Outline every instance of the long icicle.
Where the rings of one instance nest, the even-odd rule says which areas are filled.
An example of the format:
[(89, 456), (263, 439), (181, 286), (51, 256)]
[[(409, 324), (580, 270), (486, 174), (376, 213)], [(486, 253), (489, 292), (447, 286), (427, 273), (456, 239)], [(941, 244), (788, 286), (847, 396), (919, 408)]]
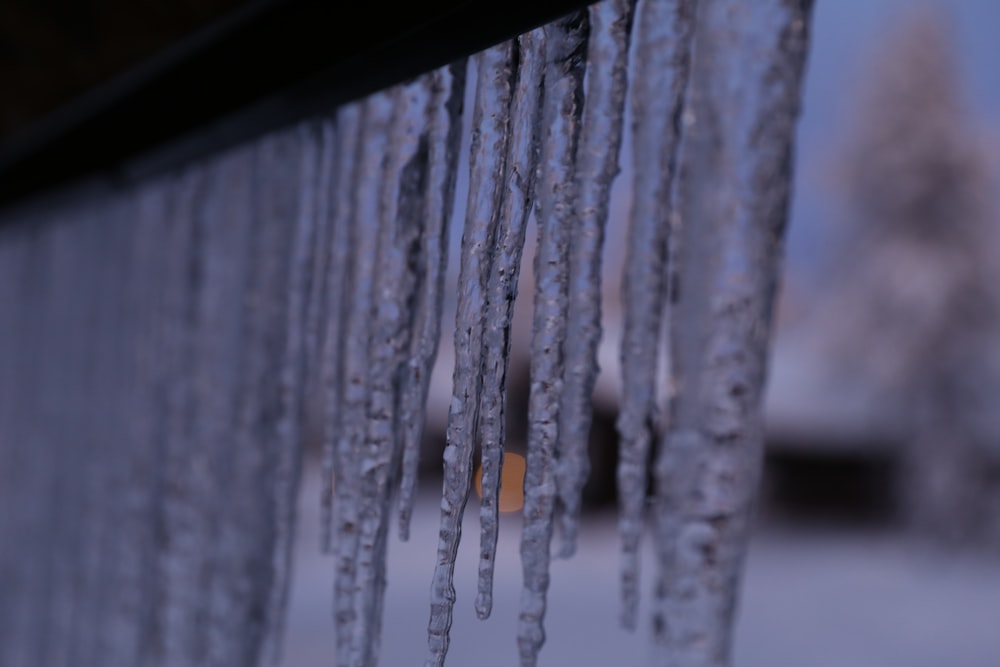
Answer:
[[(330, 236), (332, 228), (331, 222), (334, 206), (333, 196), (336, 131), (334, 119), (326, 116), (316, 122), (318, 159), (314, 200), (314, 232), (311, 253), (312, 260), (309, 272), (305, 321), (305, 348), (310, 360), (321, 360), (324, 342), (327, 289), (326, 277), (332, 252)], [(304, 380), (306, 391), (318, 393), (322, 384), (321, 367), (312, 368)]]
[(337, 477), (336, 481), (337, 569), (335, 579), (337, 646), (337, 665), (353, 665), (355, 632), (363, 613), (356, 605), (355, 589), (360, 531), (362, 492), (360, 481), (362, 451), (367, 431), (367, 405), (370, 383), (369, 341), (371, 333), (371, 320), (376, 297), (374, 287), (378, 238), (379, 200), (383, 161), (387, 146), (391, 104), (387, 93), (377, 93), (362, 102), (359, 153), (352, 196), (351, 228), (350, 309), (344, 334), (342, 410), (336, 457)]
[(275, 666), (280, 662), (285, 619), (291, 581), (298, 482), (301, 470), (303, 401), (305, 397), (303, 386), (307, 376), (306, 361), (310, 352), (309, 317), (314, 287), (311, 283), (320, 249), (316, 239), (319, 229), (317, 210), (322, 143), (321, 127), (305, 122), (298, 129), (300, 149), (299, 196), (287, 281), (286, 341), (280, 381), (280, 415), (276, 428), (280, 445), (275, 472), (275, 505), (277, 541), (274, 557), (274, 579), (269, 607), (269, 627), (263, 651)]
[(342, 497), (334, 487), (335, 475), (350, 465), (337, 454), (341, 435), (344, 390), (346, 335), (352, 305), (350, 269), (356, 170), (359, 157), (361, 128), (360, 103), (343, 106), (337, 113), (335, 128), (324, 127), (325, 134), (333, 134), (330, 181), (333, 192), (326, 213), (320, 224), (329, 227), (327, 232), (329, 256), (324, 277), (324, 320), (322, 325), (321, 378), (323, 409), (323, 452), (321, 466), (321, 517), (320, 546), (324, 553), (331, 553), (334, 516), (334, 497)]
[(457, 314), (456, 318), (454, 388), (448, 417), (447, 442), (443, 457), (443, 491), (438, 552), (431, 587), (431, 609), (428, 630), (428, 667), (442, 667), (447, 652), (455, 598), (454, 565), (461, 534), (461, 523), (470, 490), (479, 398), (483, 368), (481, 352), (483, 332), (483, 319), (490, 259), (493, 251), (502, 192), (502, 178), (514, 73), (513, 42), (505, 42), (478, 55), (478, 75), (470, 163), (470, 188), (462, 240)]
[(395, 199), (396, 257), (406, 268), (397, 280), (398, 305), (403, 318), (396, 330), (393, 344), (396, 354), (393, 376), (393, 406), (396, 416), (390, 473), (387, 485), (382, 490), (379, 540), (376, 545), (378, 571), (376, 581), (377, 591), (371, 634), (374, 638), (374, 650), (370, 657), (370, 664), (378, 663), (386, 582), (387, 548), (393, 494), (400, 482), (403, 443), (399, 418), (402, 393), (408, 388), (403, 385), (407, 364), (407, 355), (417, 343), (415, 332), (418, 316), (416, 305), (422, 286), (428, 279), (424, 261), (430, 153), (428, 143), (430, 129), (428, 112), (436, 87), (435, 78), (432, 72), (402, 91), (407, 97), (408, 118), (401, 126), (400, 136), (410, 138), (395, 140), (410, 146), (405, 159), (399, 160), (398, 193)]
[(549, 578), (550, 551), (556, 499), (555, 460), (563, 369), (562, 349), (566, 324), (569, 240), (574, 222), (574, 161), (583, 107), (583, 84), (589, 23), (586, 12), (577, 12), (546, 27), (546, 64), (543, 109), (543, 137), (540, 180), (538, 186), (538, 221), (539, 237), (535, 265), (536, 286), (531, 347), (531, 379), (523, 525), (521, 547), (523, 585), (518, 627), (518, 646), (522, 667), (534, 666), (545, 637), (543, 627)]
[(576, 163), (577, 201), (577, 226), (570, 239), (567, 335), (564, 347), (565, 374), (560, 415), (557, 481), (561, 511), (559, 518), (562, 558), (572, 556), (576, 549), (582, 490), (589, 474), (588, 439), (591, 422), (593, 391), (599, 369), (597, 355), (601, 334), (601, 261), (612, 183), (618, 173), (627, 78), (628, 55), (635, 0), (605, 0), (589, 7), (591, 28), (588, 50), (586, 97)]
[[(162, 249), (173, 260), (168, 268), (164, 311), (173, 322), (164, 322), (172, 345), (162, 351), (170, 370), (165, 400), (164, 445), (161, 464), (165, 470), (162, 529), (170, 547), (159, 555), (158, 562), (163, 599), (158, 611), (164, 664), (173, 667), (192, 662), (196, 648), (203, 640), (207, 627), (194, 619), (206, 617), (212, 595), (205, 592), (200, 575), (207, 569), (200, 556), (208, 535), (209, 516), (197, 505), (215, 485), (209, 478), (209, 452), (198, 447), (193, 431), (194, 398), (181, 378), (198, 376), (197, 331), (194, 325), (200, 295), (191, 266), (197, 266), (199, 246), (191, 209), (204, 167), (198, 164), (171, 183), (172, 212), (170, 230)], [(237, 420), (237, 436), (253, 437), (246, 420)]]
[(678, 203), (680, 212), (677, 301), (671, 316), (671, 366), (676, 392), (671, 403), (670, 430), (662, 442), (657, 464), (656, 548), (660, 565), (654, 603), (655, 664), (676, 667), (729, 667), (734, 616), (763, 451), (761, 402), (765, 380), (768, 343), (789, 198), (793, 141), (807, 47), (811, 0), (700, 0), (686, 116), (693, 120), (685, 129)]
[(510, 334), (527, 223), (533, 203), (533, 193), (538, 161), (537, 142), (539, 132), (541, 93), (545, 60), (543, 30), (537, 29), (518, 38), (519, 67), (511, 106), (509, 140), (506, 149), (505, 184), (493, 260), (488, 281), (484, 336), (483, 341), (484, 371), (479, 408), (479, 437), (481, 449), (482, 499), (480, 510), (481, 533), (478, 590), (475, 604), (478, 617), (484, 619), (491, 614), (495, 556), (498, 534), (498, 510), (504, 441), (507, 375), (510, 349)]
[(355, 627), (351, 665), (359, 667), (376, 664), (379, 649), (382, 601), (385, 589), (385, 561), (392, 483), (398, 480), (398, 466), (401, 456), (398, 405), (401, 374), (412, 340), (413, 302), (417, 288), (425, 277), (418, 271), (423, 202), (427, 161), (425, 126), (427, 105), (430, 97), (430, 76), (422, 76), (410, 84), (397, 86), (389, 95), (392, 116), (380, 186), (374, 304), (368, 350), (370, 380), (367, 407), (367, 432), (361, 454), (360, 480), (361, 488), (360, 535), (356, 567), (355, 606), (360, 615)]
[(450, 220), (454, 195), (462, 125), (462, 113), (465, 89), (466, 63), (465, 59), (431, 73), (432, 96), (428, 106), (428, 168), (421, 247), (422, 271), (424, 275), (415, 303), (414, 338), (410, 353), (410, 359), (401, 382), (401, 405), (400, 409), (403, 447), (399, 505), (399, 535), (402, 540), (408, 540), (417, 482), (421, 443), (424, 427), (430, 379), (440, 342), (444, 287), (450, 237)]
[[(236, 375), (233, 400), (238, 409), (230, 457), (238, 454), (239, 464), (216, 460), (225, 467), (214, 475), (228, 502), (218, 502), (219, 524), (214, 528), (215, 564), (210, 583), (213, 622), (198, 621), (210, 629), (207, 661), (219, 663), (224, 655), (251, 655), (236, 631), (240, 624), (225, 601), (262, 585), (251, 573), (262, 567), (275, 574), (267, 583), (265, 600), (274, 605), (280, 593), (280, 573), (275, 570), (284, 555), (271, 548), (264, 558), (253, 554), (260, 535), (291, 538), (291, 526), (280, 526), (293, 509), (298, 442), (283, 441), (298, 415), (286, 390), (294, 390), (298, 383), (286, 377), (289, 323), (301, 333), (301, 320), (290, 322), (290, 307), (301, 313), (301, 294), (290, 304), (293, 247), (306, 252), (308, 244), (297, 234), (303, 145), (295, 131), (287, 130), (263, 139), (256, 150), (256, 162), (249, 189), (242, 185), (238, 192), (248, 194), (255, 221), (250, 255), (244, 263), (247, 299), (236, 300), (244, 306), (242, 354), (229, 362)], [(219, 238), (221, 252), (204, 258), (216, 265), (231, 251), (224, 243), (231, 234)], [(218, 227), (219, 219), (206, 218), (205, 231)], [(241, 202), (221, 198), (220, 207), (241, 206)], [(235, 335), (223, 336), (221, 351)], [(278, 618), (265, 618), (272, 631)], [(228, 293), (243, 294), (236, 283)], [(271, 498), (259, 490), (271, 488)], [(235, 229), (246, 228), (237, 218)], [(215, 353), (208, 353), (206, 360), (219, 356)], [(226, 329), (208, 326), (224, 334)], [(283, 495), (279, 506), (275, 493)], [(228, 188), (212, 188), (226, 193)]]
[[(328, 353), (339, 348), (337, 330), (341, 318), (339, 313), (330, 313), (330, 272), (336, 270), (342, 274), (335, 280), (335, 288), (339, 290), (343, 281), (344, 261), (335, 268), (330, 265), (334, 260), (334, 221), (339, 200), (335, 199), (337, 151), (339, 144), (334, 117), (320, 122), (320, 149), (316, 201), (316, 229), (313, 271), (311, 278), (310, 297), (306, 319), (307, 353), (309, 361), (317, 361), (307, 377), (306, 392), (317, 394), (312, 399), (319, 408), (322, 438), (319, 545), (322, 553), (330, 553), (332, 545), (333, 485), (335, 440), (327, 423), (330, 414), (336, 412), (336, 407), (331, 411), (327, 393), (336, 384), (328, 373)], [(307, 415), (312, 406), (307, 405)], [(338, 404), (336, 398), (331, 405)]]
[(617, 426), (620, 437), (617, 477), (620, 509), (619, 527), (623, 544), (621, 572), (622, 596), (622, 626), (634, 630), (638, 622), (639, 548), (646, 504), (649, 453), (656, 419), (656, 370), (663, 315), (666, 303), (666, 261), (672, 212), (671, 194), (680, 135), (680, 116), (688, 75), (695, 0), (641, 0), (637, 11), (635, 69), (632, 93), (633, 125), (633, 198), (624, 283), (625, 328), (621, 356), (624, 390)]

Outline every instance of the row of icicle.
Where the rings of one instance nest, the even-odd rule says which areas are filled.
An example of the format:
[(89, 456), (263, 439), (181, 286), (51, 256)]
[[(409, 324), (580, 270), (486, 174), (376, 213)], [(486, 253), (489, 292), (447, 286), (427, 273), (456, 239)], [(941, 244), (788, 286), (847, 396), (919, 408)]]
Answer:
[[(455, 601), (454, 568), (477, 448), (481, 451), (482, 486), (479, 582), (475, 608), (480, 619), (491, 613), (513, 306), (529, 216), (534, 212), (538, 223), (522, 555), (524, 585), (517, 633), (521, 665), (535, 665), (542, 643), (552, 541), (558, 525), (561, 557), (573, 555), (576, 545), (600, 336), (601, 253), (623, 131), (628, 73), (631, 80), (634, 182), (624, 292), (625, 315), (618, 479), (621, 506), (623, 625), (637, 627), (640, 537), (646, 517), (648, 475), (655, 472), (657, 554), (661, 565), (653, 633), (681, 665), (724, 665), (759, 456), (759, 405), (772, 297), (788, 193), (789, 157), (804, 54), (808, 1), (672, 0), (607, 0), (476, 55), (469, 186), (461, 248), (455, 343), (454, 387), (448, 417), (439, 544), (431, 590), (428, 666), (444, 665)], [(326, 413), (323, 465), (323, 543), (336, 556), (335, 615), (338, 666), (374, 665), (378, 658), (388, 535), (397, 496), (399, 536), (408, 539), (429, 381), (437, 350), (465, 88), (465, 63), (457, 63), (342, 108), (322, 129), (317, 151), (305, 151), (303, 173), (331, 187), (331, 210), (317, 211), (317, 245), (312, 303), (304, 305), (307, 344), (321, 361)]]
[(335, 625), (338, 667), (369, 667), (378, 663), (390, 525), (408, 538), (431, 373), (437, 353), (466, 97), (474, 100), (469, 180), (459, 263), (454, 382), (447, 425), (438, 551), (432, 576), (427, 666), (444, 665), (455, 606), (454, 568), (477, 448), (482, 462), (480, 561), (475, 610), (482, 619), (491, 613), (513, 310), (529, 217), (537, 222), (522, 550), (523, 583), (517, 638), (522, 667), (535, 666), (542, 645), (551, 553), (570, 557), (576, 548), (601, 327), (601, 256), (627, 116), (631, 122), (631, 206), (625, 269), (618, 478), (622, 542), (622, 623), (638, 627), (640, 537), (649, 522), (658, 571), (651, 600), (656, 664), (673, 667), (727, 667), (740, 574), (761, 458), (760, 405), (785, 220), (811, 0), (606, 0), (474, 56), (474, 95), (466, 96), (467, 63), (460, 62), (339, 108), (335, 113), (133, 186), (89, 190), (0, 218), (0, 494), (12, 512), (0, 512), (0, 571), (15, 572), (0, 598), (0, 662), (13, 664), (134, 665), (254, 664), (275, 653), (287, 594), (304, 405), (318, 384), (323, 404), (322, 543), (335, 562)]

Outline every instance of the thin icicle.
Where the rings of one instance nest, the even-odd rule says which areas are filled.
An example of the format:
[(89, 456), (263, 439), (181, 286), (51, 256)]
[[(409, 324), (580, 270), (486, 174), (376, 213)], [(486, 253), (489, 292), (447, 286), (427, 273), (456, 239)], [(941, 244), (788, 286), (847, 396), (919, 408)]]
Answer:
[[(211, 479), (210, 451), (195, 446), (200, 440), (194, 433), (195, 400), (182, 378), (198, 377), (198, 363), (199, 355), (196, 321), (201, 294), (195, 278), (198, 274), (190, 268), (199, 266), (199, 253), (193, 209), (197, 189), (204, 187), (200, 176), (205, 167), (197, 165), (171, 184), (172, 214), (170, 229), (162, 250), (171, 258), (167, 280), (169, 302), (164, 305), (164, 335), (172, 344), (163, 353), (168, 365), (163, 434), (164, 495), (163, 500), (162, 530), (170, 547), (159, 557), (157, 578), (165, 598), (160, 607), (157, 621), (162, 632), (163, 664), (169, 667), (179, 667), (195, 660), (205, 644), (206, 625), (195, 620), (208, 616), (212, 593), (206, 594), (203, 582), (209, 572), (202, 555), (211, 536), (211, 520), (202, 509), (202, 503), (214, 500), (215, 480)], [(237, 420), (239, 431), (243, 433), (245, 424)]]
[(635, 0), (606, 0), (589, 7), (590, 37), (588, 47), (586, 98), (576, 164), (577, 200), (577, 225), (570, 242), (567, 335), (564, 348), (565, 375), (560, 416), (557, 479), (561, 509), (559, 516), (562, 558), (572, 556), (576, 548), (582, 490), (589, 474), (588, 439), (591, 422), (593, 392), (598, 370), (597, 353), (601, 335), (601, 259), (612, 183), (617, 174), (627, 82), (628, 53)]
[[(326, 277), (331, 257), (330, 222), (334, 205), (332, 194), (336, 140), (336, 131), (334, 121), (328, 117), (317, 122), (318, 162), (313, 196), (314, 218), (314, 227), (308, 283), (305, 322), (305, 349), (310, 359), (321, 359), (325, 331), (324, 322), (327, 288)], [(309, 369), (313, 371), (305, 379), (307, 392), (318, 391), (322, 383), (319, 369)]]
[(351, 231), (350, 304), (344, 335), (341, 411), (335, 464), (337, 472), (335, 512), (338, 538), (337, 553), (337, 570), (335, 579), (337, 646), (337, 665), (355, 665), (355, 632), (365, 612), (356, 606), (360, 600), (355, 595), (362, 502), (361, 476), (362, 472), (362, 452), (368, 428), (367, 405), (370, 388), (370, 362), (368, 358), (372, 315), (375, 308), (375, 278), (380, 197), (384, 157), (387, 151), (391, 101), (387, 93), (377, 93), (362, 102), (359, 153), (354, 171), (355, 180), (352, 192)]
[(589, 26), (586, 12), (577, 12), (544, 28), (546, 36), (546, 58), (543, 119), (544, 129), (538, 197), (538, 219), (539, 237), (535, 265), (536, 284), (531, 349), (531, 379), (524, 512), (521, 551), (524, 585), (522, 590), (518, 629), (518, 646), (522, 667), (534, 666), (545, 636), (543, 627), (549, 578), (550, 549), (556, 499), (555, 461), (563, 370), (562, 346), (565, 339), (569, 244), (575, 217), (573, 208), (575, 184), (574, 161), (581, 120), (587, 37)]
[(401, 382), (401, 399), (400, 416), (403, 446), (399, 506), (399, 534), (402, 541), (408, 539), (417, 481), (419, 460), (431, 374), (437, 355), (440, 338), (445, 275), (448, 255), (450, 219), (454, 197), (466, 76), (465, 59), (431, 73), (431, 99), (427, 109), (428, 119), (428, 168), (421, 240), (421, 270), (423, 277), (415, 301), (414, 339), (411, 346), (410, 359)]
[(360, 539), (357, 554), (354, 605), (359, 614), (354, 630), (351, 664), (358, 667), (377, 664), (382, 604), (385, 587), (385, 560), (392, 482), (398, 480), (398, 465), (401, 457), (398, 406), (401, 374), (411, 343), (415, 293), (424, 276), (418, 273), (421, 227), (427, 163), (426, 110), (430, 95), (430, 77), (424, 76), (407, 85), (394, 88), (387, 96), (392, 115), (379, 192), (378, 239), (375, 273), (375, 299), (368, 345), (369, 377), (366, 438), (360, 456)]
[[(323, 443), (321, 459), (321, 479), (320, 550), (329, 554), (332, 543), (332, 515), (334, 440), (326, 434), (326, 358), (331, 316), (327, 313), (330, 268), (333, 252), (331, 239), (335, 206), (333, 194), (337, 139), (334, 120), (324, 118), (319, 124), (319, 158), (315, 197), (315, 228), (313, 256), (305, 325), (307, 359), (316, 363), (311, 364), (304, 379), (306, 396), (306, 416), (313, 414), (314, 405), (323, 420)], [(306, 422), (303, 427), (309, 428), (313, 424)]]
[[(284, 131), (267, 140), (259, 157), (251, 199), (254, 213), (260, 217), (254, 256), (246, 263), (254, 290), (248, 299), (249, 311), (260, 324), (251, 331), (245, 354), (257, 358), (243, 365), (249, 372), (243, 382), (248, 394), (241, 402), (255, 406), (253, 414), (245, 415), (257, 449), (252, 454), (246, 440), (237, 440), (241, 460), (252, 465), (253, 475), (232, 490), (247, 504), (231, 525), (232, 534), (222, 529), (219, 542), (233, 544), (233, 552), (224, 555), (236, 571), (270, 565), (273, 575), (269, 585), (267, 644), (261, 648), (275, 663), (279, 656), (284, 607), (287, 600), (301, 449), (300, 381), (303, 373), (305, 290), (307, 284), (314, 222), (311, 203), (315, 185), (317, 151), (311, 132), (304, 127), (296, 131)], [(271, 557), (262, 563), (249, 555), (254, 536), (269, 528), (275, 541)], [(252, 532), (241, 534), (237, 526), (247, 526), (251, 520), (262, 524)], [(256, 500), (252, 489), (262, 489), (266, 483), (272, 488), (271, 499), (258, 493)], [(247, 585), (237, 578), (230, 595)]]
[(688, 101), (678, 201), (680, 216), (676, 303), (671, 314), (671, 368), (675, 389), (670, 412), (670, 431), (662, 441), (657, 464), (656, 548), (660, 566), (654, 605), (655, 664), (677, 667), (728, 667), (739, 586), (763, 451), (761, 403), (764, 387), (768, 340), (789, 196), (792, 146), (806, 52), (810, 2), (703, 0), (699, 3)]
[(539, 132), (541, 93), (545, 65), (544, 32), (540, 29), (518, 37), (518, 65), (517, 80), (511, 103), (509, 138), (506, 148), (505, 183), (492, 265), (488, 279), (483, 344), (484, 370), (479, 407), (479, 437), (481, 449), (482, 499), (480, 510), (481, 532), (478, 590), (475, 606), (479, 618), (484, 619), (491, 614), (493, 581), (498, 528), (498, 509), (504, 440), (507, 374), (510, 348), (510, 334), (527, 222), (533, 202), (533, 193), (538, 161), (537, 141)]
[(275, 666), (280, 662), (285, 619), (291, 578), (298, 483), (301, 464), (304, 386), (307, 376), (306, 362), (314, 344), (309, 327), (313, 306), (312, 291), (316, 289), (311, 280), (316, 273), (316, 256), (321, 251), (317, 243), (319, 224), (317, 217), (318, 191), (323, 158), (322, 127), (306, 122), (297, 129), (301, 164), (298, 179), (298, 199), (286, 288), (286, 341), (280, 383), (280, 414), (277, 425), (278, 447), (274, 495), (277, 533), (274, 560), (275, 579), (272, 585), (269, 606), (269, 624), (263, 652)]
[(680, 130), (680, 116), (688, 75), (695, 0), (642, 0), (637, 11), (635, 71), (632, 96), (634, 181), (632, 218), (628, 241), (624, 286), (625, 327), (621, 356), (623, 379), (622, 409), (617, 423), (620, 439), (617, 475), (620, 507), (619, 527), (623, 544), (621, 579), (622, 587), (622, 626), (634, 631), (638, 621), (639, 547), (646, 503), (649, 452), (656, 421), (656, 370), (663, 315), (666, 304), (666, 260), (673, 206), (671, 196)]
[(456, 318), (454, 388), (449, 412), (446, 446), (443, 457), (443, 491), (438, 552), (431, 587), (431, 609), (428, 630), (428, 667), (442, 667), (447, 652), (455, 597), (454, 566), (461, 534), (461, 523), (470, 490), (483, 362), (481, 353), (488, 274), (495, 241), (503, 184), (502, 180), (513, 79), (513, 42), (505, 42), (478, 55), (478, 76), (470, 160), (470, 188), (462, 240), (457, 313)]
[(348, 462), (340, 458), (338, 451), (341, 435), (344, 389), (346, 338), (352, 305), (352, 280), (349, 273), (352, 258), (351, 247), (354, 237), (353, 221), (357, 165), (359, 161), (361, 126), (361, 104), (350, 104), (338, 110), (335, 129), (326, 127), (323, 133), (334, 134), (331, 173), (333, 192), (325, 220), (319, 224), (329, 226), (328, 237), (329, 257), (324, 278), (325, 286), (325, 310), (321, 364), (323, 396), (323, 438), (320, 545), (323, 552), (331, 552), (334, 515), (334, 477), (338, 470), (347, 470)]

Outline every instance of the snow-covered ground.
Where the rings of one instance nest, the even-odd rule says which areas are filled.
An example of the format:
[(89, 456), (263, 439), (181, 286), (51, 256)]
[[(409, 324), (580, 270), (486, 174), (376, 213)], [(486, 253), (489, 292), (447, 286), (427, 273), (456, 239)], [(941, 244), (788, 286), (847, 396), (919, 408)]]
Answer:
[[(736, 667), (1000, 667), (1000, 563), (983, 557), (937, 555), (892, 535), (818, 531), (813, 533), (766, 530), (754, 541), (748, 565), (735, 656)], [(540, 664), (554, 666), (649, 665), (647, 634), (631, 634), (619, 629), (617, 592), (618, 542), (613, 515), (586, 519), (576, 557), (554, 563), (547, 621), (547, 641)], [(458, 599), (448, 664), (457, 667), (508, 667), (516, 665), (515, 626), (521, 579), (518, 552), (520, 516), (508, 515), (502, 521), (493, 616), (485, 622), (477, 621), (473, 608), (478, 537), (476, 499), (471, 500), (456, 575)], [(430, 580), (437, 539), (437, 497), (428, 491), (420, 499), (409, 544), (392, 540), (381, 666), (423, 666)], [(318, 484), (314, 473), (309, 473), (300, 500), (299, 529), (283, 667), (327, 667), (333, 664), (332, 561), (318, 553)], [(648, 553), (644, 563), (647, 592), (652, 563)]]

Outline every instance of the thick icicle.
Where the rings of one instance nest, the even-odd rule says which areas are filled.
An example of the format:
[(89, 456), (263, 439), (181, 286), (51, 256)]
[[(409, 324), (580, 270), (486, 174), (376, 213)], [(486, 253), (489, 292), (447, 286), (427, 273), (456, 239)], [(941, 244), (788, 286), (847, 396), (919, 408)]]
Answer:
[(447, 652), (455, 597), (454, 566), (461, 534), (461, 523), (470, 490), (483, 362), (481, 352), (488, 273), (496, 235), (503, 183), (502, 179), (513, 81), (513, 42), (505, 42), (478, 55), (478, 74), (470, 162), (470, 187), (462, 241), (457, 313), (456, 318), (454, 387), (449, 413), (443, 464), (443, 491), (438, 552), (431, 587), (431, 609), (428, 630), (428, 667), (442, 667)]
[(560, 399), (563, 377), (563, 343), (565, 338), (568, 270), (567, 263), (570, 237), (575, 220), (574, 201), (575, 180), (574, 161), (581, 120), (587, 37), (589, 25), (586, 12), (577, 12), (544, 28), (546, 36), (546, 57), (543, 112), (543, 132), (538, 189), (538, 221), (539, 235), (535, 266), (536, 286), (531, 347), (531, 380), (521, 557), (524, 582), (519, 615), (518, 642), (521, 666), (534, 666), (544, 639), (543, 625), (549, 581), (550, 550), (557, 494), (555, 474)]
[(369, 385), (367, 408), (367, 431), (360, 459), (360, 480), (359, 545), (357, 551), (354, 607), (359, 615), (355, 624), (350, 665), (360, 667), (377, 664), (382, 605), (385, 587), (385, 561), (392, 483), (398, 479), (401, 444), (398, 409), (400, 380), (412, 339), (413, 305), (418, 287), (424, 277), (419, 269), (420, 245), (427, 162), (426, 111), (430, 95), (431, 76), (424, 76), (407, 85), (394, 88), (387, 96), (392, 115), (380, 186), (377, 224), (378, 240), (374, 281), (375, 297), (368, 347)]
[(761, 400), (764, 386), (768, 339), (789, 197), (792, 147), (806, 51), (810, 1), (777, 0), (701, 0), (698, 8), (678, 199), (680, 213), (677, 300), (671, 315), (671, 368), (676, 388), (670, 411), (670, 430), (662, 443), (657, 462), (656, 547), (660, 566), (654, 604), (654, 640), (657, 645), (656, 663), (673, 667), (728, 667), (735, 607), (762, 455)]
[(467, 63), (463, 60), (431, 73), (431, 98), (427, 111), (428, 117), (427, 156), (428, 168), (421, 243), (421, 268), (422, 278), (415, 302), (414, 337), (410, 352), (410, 359), (401, 381), (400, 398), (400, 416), (403, 446), (399, 506), (399, 533), (402, 540), (407, 541), (417, 482), (419, 460), (431, 374), (437, 354), (440, 337), (445, 275), (450, 237), (449, 233), (462, 125), (462, 115)]
[(537, 142), (539, 131), (541, 91), (545, 63), (544, 32), (539, 29), (519, 37), (517, 42), (519, 66), (511, 106), (502, 201), (493, 260), (488, 279), (483, 344), (484, 370), (479, 407), (479, 439), (481, 448), (482, 498), (480, 509), (481, 533), (478, 591), (475, 606), (479, 618), (487, 618), (491, 614), (494, 566), (498, 531), (498, 508), (504, 439), (507, 373), (510, 348), (510, 333), (528, 217), (533, 203), (533, 193), (538, 161)]
[(592, 396), (598, 371), (597, 352), (601, 334), (601, 259), (612, 183), (617, 174), (627, 82), (628, 53), (635, 0), (605, 0), (589, 7), (590, 37), (588, 47), (586, 94), (580, 138), (576, 156), (577, 224), (570, 240), (567, 333), (564, 349), (565, 373), (560, 415), (557, 478), (561, 511), (559, 518), (562, 558), (575, 553), (582, 491), (590, 469), (587, 449), (592, 410)]
[(354, 199), (361, 138), (361, 104), (349, 104), (337, 111), (331, 170), (332, 186), (331, 200), (326, 209), (326, 219), (321, 219), (319, 224), (327, 226), (329, 257), (326, 264), (324, 317), (321, 362), (323, 414), (323, 437), (320, 545), (324, 552), (331, 552), (334, 515), (334, 477), (339, 470), (346, 471), (349, 463), (338, 455), (341, 432), (344, 390), (346, 336), (352, 305), (352, 281), (349, 277), (352, 257)]
[(365, 612), (357, 606), (361, 599), (355, 595), (362, 506), (362, 454), (368, 429), (367, 408), (371, 382), (370, 376), (369, 343), (372, 332), (371, 321), (375, 308), (375, 275), (378, 244), (379, 210), (384, 157), (387, 151), (389, 125), (392, 106), (389, 93), (377, 93), (363, 101), (361, 112), (360, 152), (354, 170), (355, 179), (352, 195), (351, 229), (350, 304), (344, 335), (341, 411), (335, 466), (337, 471), (335, 510), (338, 541), (335, 583), (337, 644), (337, 665), (354, 665), (357, 652), (355, 645), (356, 630)]
[(671, 190), (674, 178), (684, 91), (687, 84), (695, 0), (643, 0), (637, 9), (635, 69), (632, 87), (634, 180), (631, 227), (629, 232), (624, 285), (625, 328), (621, 356), (624, 390), (617, 425), (620, 437), (617, 477), (620, 507), (619, 526), (623, 543), (622, 566), (622, 625), (635, 630), (638, 610), (639, 548), (646, 503), (649, 451), (656, 427), (656, 370), (663, 315), (666, 304), (666, 257), (672, 214)]

